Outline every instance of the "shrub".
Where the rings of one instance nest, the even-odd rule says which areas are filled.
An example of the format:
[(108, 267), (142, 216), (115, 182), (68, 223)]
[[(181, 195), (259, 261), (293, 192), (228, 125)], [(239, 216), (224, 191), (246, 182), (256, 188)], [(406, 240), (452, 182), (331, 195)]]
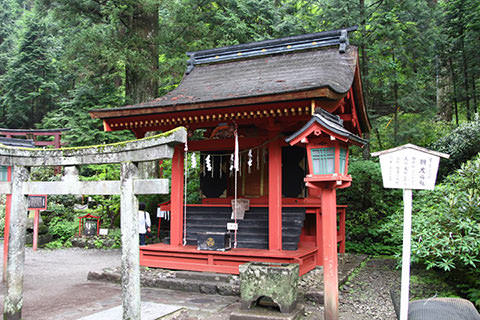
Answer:
[(49, 233), (54, 236), (57, 240), (62, 242), (62, 244), (69, 240), (70, 238), (74, 236), (78, 226), (76, 222), (72, 220), (66, 220), (60, 217), (54, 217), (50, 220), (49, 227)]
[(370, 160), (351, 160), (349, 167), (349, 172), (352, 176), (353, 181), (350, 187), (338, 191), (338, 204), (348, 204), (346, 220), (347, 248), (351, 251), (373, 254), (385, 253), (389, 253), (393, 250), (384, 242), (383, 236), (379, 231), (384, 219), (393, 214), (398, 208), (401, 197), (401, 191), (392, 189), (384, 189), (382, 181), (380, 166), (378, 162)]
[(480, 120), (478, 119), (474, 121), (463, 123), (449, 134), (432, 144), (431, 148), (438, 151), (450, 154), (450, 159), (442, 159), (439, 170), (439, 178), (442, 179), (450, 173), (459, 168), (460, 168), (461, 164), (473, 158), (480, 153)]

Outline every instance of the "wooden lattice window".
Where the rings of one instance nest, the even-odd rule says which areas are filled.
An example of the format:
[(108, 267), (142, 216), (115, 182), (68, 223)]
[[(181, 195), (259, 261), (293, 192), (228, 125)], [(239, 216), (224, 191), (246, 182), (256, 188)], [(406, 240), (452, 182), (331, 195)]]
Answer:
[(326, 147), (324, 148), (316, 148), (311, 150), (311, 154), (313, 167), (313, 174), (316, 175), (331, 174), (335, 173), (335, 147)]
[(339, 166), (340, 164), (339, 173), (341, 174), (345, 174), (346, 162), (347, 154), (347, 150), (343, 148), (340, 148), (340, 161)]

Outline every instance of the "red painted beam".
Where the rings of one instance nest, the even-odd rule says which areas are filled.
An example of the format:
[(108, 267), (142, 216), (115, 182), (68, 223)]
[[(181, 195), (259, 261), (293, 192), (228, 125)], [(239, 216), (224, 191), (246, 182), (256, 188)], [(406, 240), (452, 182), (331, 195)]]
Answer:
[(171, 185), (171, 209), (170, 242), (171, 246), (178, 246), (182, 245), (183, 235), (183, 220), (184, 188), (184, 145), (180, 144), (175, 147), (174, 154), (172, 160)]
[(276, 139), (269, 144), (269, 194), (268, 199), (269, 203), (269, 250), (282, 250), (282, 162), (281, 139)]

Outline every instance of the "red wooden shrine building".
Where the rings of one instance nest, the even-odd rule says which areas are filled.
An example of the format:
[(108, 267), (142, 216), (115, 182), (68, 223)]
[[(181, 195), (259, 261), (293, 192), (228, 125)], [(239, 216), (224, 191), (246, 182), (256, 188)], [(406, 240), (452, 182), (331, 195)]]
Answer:
[[(248, 261), (299, 263), (301, 275), (318, 265), (325, 265), (325, 271), (336, 269), (337, 242), (340, 242), (340, 250), (344, 250), (344, 230), (345, 206), (337, 206), (335, 189), (349, 186), (351, 178), (348, 174), (348, 149), (351, 144), (363, 146), (366, 142), (361, 137), (370, 127), (363, 100), (357, 48), (348, 44), (348, 32), (355, 30), (351, 28), (187, 53), (190, 59), (183, 80), (177, 88), (162, 97), (144, 103), (117, 108), (91, 111), (91, 117), (102, 119), (106, 131), (132, 130), (139, 139), (150, 131), (165, 131), (181, 126), (187, 127), (189, 134), (187, 146), (177, 145), (172, 162), (170, 211), (171, 215), (169, 244), (160, 243), (141, 247), (141, 262), (143, 266), (228, 273), (238, 273), (238, 266)], [(248, 199), (250, 204), (242, 219), (236, 219), (238, 228), (234, 237), (235, 248), (224, 251), (197, 250), (198, 235), (202, 233), (227, 231), (227, 223), (235, 223), (231, 205), (236, 193), (240, 199)], [(184, 203), (185, 163), (198, 162), (200, 174), (201, 203)], [(239, 171), (235, 174), (233, 155), (235, 147), (235, 136), (239, 139)], [(341, 227), (337, 232), (337, 218)]]

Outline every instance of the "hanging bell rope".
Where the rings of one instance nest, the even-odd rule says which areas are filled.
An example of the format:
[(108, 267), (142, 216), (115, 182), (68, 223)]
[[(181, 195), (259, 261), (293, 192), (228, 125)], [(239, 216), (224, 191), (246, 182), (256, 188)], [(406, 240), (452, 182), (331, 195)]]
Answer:
[(186, 246), (187, 242), (187, 224), (186, 226), (187, 218), (187, 197), (188, 167), (188, 137), (185, 142), (184, 153), (184, 196), (183, 217), (183, 246)]

